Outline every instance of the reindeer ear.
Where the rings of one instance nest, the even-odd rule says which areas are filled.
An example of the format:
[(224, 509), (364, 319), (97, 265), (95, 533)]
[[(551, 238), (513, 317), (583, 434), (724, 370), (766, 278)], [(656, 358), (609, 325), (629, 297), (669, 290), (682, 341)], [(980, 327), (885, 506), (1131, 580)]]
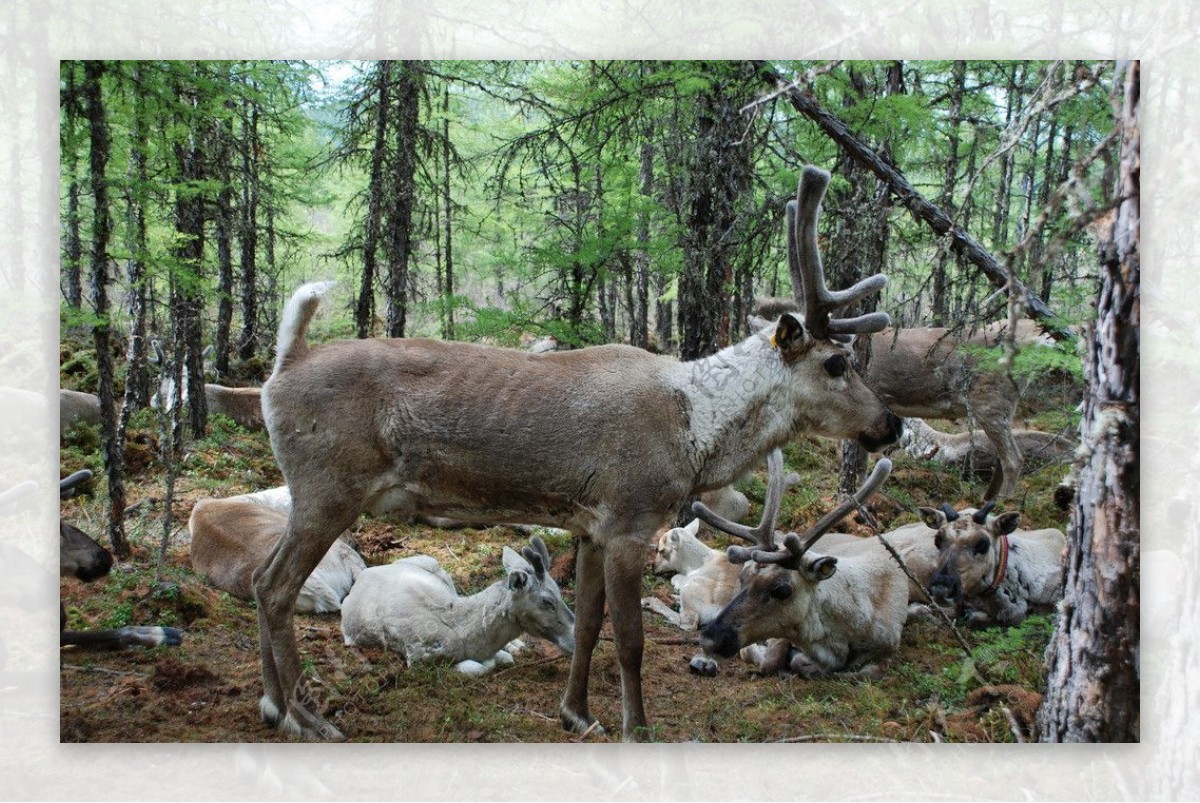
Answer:
[(698, 535), (700, 524), (700, 519), (698, 518), (692, 520), (684, 529), (688, 532), (688, 534), (694, 537)]
[(822, 556), (817, 558), (805, 567), (805, 570), (812, 580), (818, 582), (829, 579), (836, 573), (837, 558), (832, 556)]
[(525, 570), (518, 569), (509, 573), (507, 583), (509, 589), (515, 591), (523, 589), (527, 587), (531, 584), (531, 575)]
[(923, 522), (932, 529), (939, 529), (945, 521), (945, 517), (942, 512), (933, 508), (925, 507), (920, 507), (919, 512)]
[(791, 313), (784, 313), (778, 322), (771, 338), (772, 345), (779, 349), (786, 356), (793, 353), (804, 344), (807, 338), (807, 333), (798, 316)]
[(995, 519), (994, 525), (998, 533), (1006, 535), (1016, 531), (1021, 513), (1014, 511), (1002, 514)]
[(502, 564), (506, 572), (523, 571), (527, 571), (533, 569), (527, 560), (510, 547), (504, 546), (502, 553)]

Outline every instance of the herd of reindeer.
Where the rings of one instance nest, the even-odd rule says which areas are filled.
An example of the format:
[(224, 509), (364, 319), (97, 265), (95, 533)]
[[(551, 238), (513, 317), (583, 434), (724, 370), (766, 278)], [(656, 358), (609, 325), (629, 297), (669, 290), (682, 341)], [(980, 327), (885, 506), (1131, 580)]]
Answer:
[[(342, 739), (305, 686), (294, 633), (293, 612), (340, 614), (345, 644), (384, 646), (412, 662), (441, 659), (474, 676), (513, 662), (523, 633), (547, 639), (571, 657), (560, 720), (569, 731), (597, 730), (588, 702), (589, 669), (607, 606), (621, 675), (622, 737), (636, 741), (647, 724), (641, 689), (644, 610), (663, 616), (682, 630), (698, 632), (700, 650), (688, 666), (699, 675), (715, 675), (723, 661), (740, 657), (764, 672), (788, 671), (807, 678), (834, 672), (870, 672), (898, 646), (905, 621), (940, 610), (975, 623), (1016, 624), (1033, 605), (1052, 604), (1060, 594), (1066, 540), (1060, 530), (1020, 530), (1018, 512), (997, 512), (1030, 461), (1071, 463), (1075, 445), (1057, 435), (1013, 428), (1021, 391), (1008, 373), (980, 368), (964, 344), (992, 346), (1007, 338), (1019, 348), (1044, 339), (1033, 320), (994, 324), (968, 337), (938, 328), (894, 329), (884, 312), (839, 319), (833, 313), (879, 291), (887, 280), (878, 274), (840, 292), (827, 289), (815, 232), (829, 174), (808, 166), (787, 209), (788, 259), (797, 301), (753, 320), (753, 335), (709, 357), (689, 362), (623, 345), (541, 351), (422, 339), (343, 340), (310, 347), (306, 330), (331, 282), (306, 284), (291, 297), (282, 315), (273, 372), (261, 389), (205, 385), (209, 412), (224, 413), (247, 428), (267, 429), (285, 487), (196, 503), (189, 519), (191, 567), (211, 585), (257, 604), (263, 689), (259, 713), (266, 724), (301, 738)], [(802, 534), (776, 530), (781, 498), (800, 477), (784, 474), (781, 446), (801, 434), (856, 440), (870, 453), (901, 446), (916, 456), (992, 472), (980, 508), (920, 507), (920, 521), (869, 538), (830, 531), (885, 483), (893, 464), (881, 456), (860, 489)], [(559, 528), (577, 536), (573, 611), (559, 593), (546, 543), (535, 534), (518, 549), (503, 549), (504, 578), (475, 595), (463, 596), (433, 556), (419, 555), (369, 567), (346, 532), (365, 511), (448, 526), (514, 524)], [(61, 572), (87, 581), (105, 575), (113, 561), (104, 548), (67, 522), (61, 522)], [(177, 645), (184, 634), (162, 626), (73, 633), (63, 620), (62, 645)], [(750, 505), (733, 486), (766, 460), (768, 481), (761, 521), (754, 527), (739, 523)], [(61, 390), (61, 426), (99, 419), (95, 396)], [(670, 575), (677, 605), (638, 596), (651, 548), (655, 574)], [(923, 419), (973, 419), (983, 431), (953, 434), (930, 428)], [(873, 355), (861, 375), (851, 361), (854, 335), (870, 336)], [(702, 540), (701, 524), (747, 543), (718, 551)], [(168, 379), (154, 404), (183, 404)], [(85, 470), (61, 481), (64, 498), (91, 474)], [(682, 510), (695, 513), (687, 527), (669, 527)]]

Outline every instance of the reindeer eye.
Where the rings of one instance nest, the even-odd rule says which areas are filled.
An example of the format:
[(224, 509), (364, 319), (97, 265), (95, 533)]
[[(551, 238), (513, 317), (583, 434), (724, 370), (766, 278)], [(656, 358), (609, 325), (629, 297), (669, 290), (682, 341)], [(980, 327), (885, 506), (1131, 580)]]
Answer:
[(987, 553), (990, 547), (990, 541), (986, 538), (980, 538), (975, 543), (973, 549), (976, 555), (983, 555)]
[(784, 600), (789, 599), (793, 592), (793, 586), (789, 583), (781, 583), (772, 587), (769, 593), (772, 598), (778, 600)]
[(823, 364), (824, 369), (830, 376), (835, 378), (840, 377), (844, 374), (849, 366), (845, 357), (841, 355), (835, 355), (828, 358)]

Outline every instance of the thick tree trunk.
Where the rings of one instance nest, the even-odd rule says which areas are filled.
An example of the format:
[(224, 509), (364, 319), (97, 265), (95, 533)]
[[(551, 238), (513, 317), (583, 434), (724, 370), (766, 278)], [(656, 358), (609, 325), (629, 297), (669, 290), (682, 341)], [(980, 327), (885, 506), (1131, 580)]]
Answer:
[(356, 307), (356, 318), (357, 336), (362, 339), (372, 335), (374, 312), (374, 284), (378, 269), (379, 234), (381, 230), (385, 196), (384, 173), (387, 150), (387, 135), (391, 105), (392, 61), (381, 61), (378, 67), (378, 100), (376, 106), (375, 131), (368, 188), (368, 199), (363, 248), (363, 270)]
[(409, 286), (409, 266), (412, 261), (414, 247), (413, 226), (416, 197), (415, 175), (418, 158), (419, 115), (423, 88), (423, 73), (419, 62), (403, 62), (395, 88), (396, 121), (394, 162), (389, 193), (392, 206), (388, 225), (389, 233), (387, 291), (387, 337), (401, 337), (405, 335)]
[(1101, 247), (1101, 285), (1097, 303), (1097, 319), (1090, 334), (1084, 368), (1088, 388), (1080, 431), (1082, 447), (1088, 456), (1081, 469), (1071, 519), (1064, 579), (1064, 598), (1047, 654), (1049, 672), (1046, 694), (1037, 718), (1043, 742), (1126, 742), (1139, 740), (1140, 671), (1138, 662), (1140, 596), (1138, 582), (1140, 547), (1138, 484), (1139, 480), (1140, 166), (1139, 65), (1133, 61), (1125, 73), (1122, 128), (1120, 202), (1110, 220)]
[(123, 479), (123, 445), (117, 437), (113, 365), (109, 322), (108, 283), (108, 250), (111, 232), (106, 173), (111, 142), (101, 84), (105, 64), (98, 61), (87, 61), (84, 65), (83, 99), (90, 130), (90, 188), (94, 199), (91, 264), (91, 297), (97, 322), (93, 329), (93, 341), (96, 354), (98, 377), (98, 394), (101, 410), (101, 443), (109, 490), (108, 532), (115, 556), (123, 560), (131, 554), (123, 529), (125, 498)]

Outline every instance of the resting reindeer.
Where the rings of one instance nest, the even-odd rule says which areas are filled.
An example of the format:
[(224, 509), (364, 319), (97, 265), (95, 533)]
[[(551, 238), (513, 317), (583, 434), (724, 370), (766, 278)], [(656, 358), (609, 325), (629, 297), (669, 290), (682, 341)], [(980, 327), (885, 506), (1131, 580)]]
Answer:
[(729, 561), (742, 565), (737, 594), (721, 612), (701, 630), (700, 644), (706, 655), (693, 658), (692, 669), (702, 674), (715, 674), (717, 661), (729, 658), (751, 644), (780, 638), (795, 649), (786, 659), (790, 670), (807, 677), (858, 669), (896, 650), (907, 614), (908, 582), (884, 548), (873, 539), (855, 539), (858, 543), (842, 542), (837, 556), (812, 552), (813, 545), (844, 517), (865, 502), (890, 475), (891, 461), (882, 457), (860, 489), (801, 536), (789, 532), (778, 545), (773, 530), (782, 494), (782, 455), (776, 450), (768, 458), (770, 488), (761, 523), (752, 528), (719, 518), (698, 502), (694, 512), (710, 525), (753, 544), (752, 549), (732, 545), (728, 551)]
[(838, 336), (883, 328), (886, 314), (831, 320), (831, 312), (877, 290), (887, 281), (880, 275), (836, 294), (826, 290), (816, 247), (816, 219), (829, 174), (808, 168), (800, 182), (799, 207), (789, 202), (789, 240), (809, 277), (810, 302), (804, 317), (790, 314), (744, 341), (709, 357), (686, 363), (629, 346), (611, 345), (535, 355), (515, 350), (419, 339), (347, 340), (309, 348), (304, 334), (327, 284), (306, 285), (293, 296), (283, 312), (274, 370), (263, 390), (263, 406), (274, 452), (295, 500), (287, 533), (254, 578), (261, 634), (264, 693), (259, 709), (265, 722), (297, 735), (340, 738), (342, 734), (318, 715), (301, 675), (290, 610), (297, 592), (330, 543), (363, 511), (442, 515), (482, 523), (516, 521), (568, 528), (581, 537), (577, 560), (576, 647), (560, 712), (565, 727), (583, 732), (596, 726), (588, 705), (588, 673), (607, 603), (622, 680), (623, 736), (633, 740), (646, 723), (641, 690), (642, 622), (639, 591), (649, 539), (694, 494), (731, 484), (772, 449), (804, 432), (836, 438), (856, 438), (870, 451), (897, 440), (900, 422), (859, 379)]
[[(64, 606), (60, 602), (60, 646), (74, 646), (98, 649), (118, 649), (135, 646), (176, 646), (182, 643), (182, 631), (172, 627), (148, 626), (128, 626), (116, 629), (89, 631), (66, 631), (67, 614)], [(113, 564), (111, 553), (79, 529), (60, 520), (60, 576), (73, 576), (85, 582), (90, 582), (108, 574)], [(92, 471), (84, 469), (60, 481), (60, 497), (66, 498), (77, 486), (91, 477)]]
[[(686, 632), (695, 630), (715, 617), (736, 593), (740, 566), (730, 562), (724, 551), (711, 548), (698, 539), (701, 520), (697, 518), (685, 526), (664, 531), (657, 541), (653, 566), (655, 575), (671, 576), (671, 583), (677, 593), (680, 608), (677, 613), (655, 597), (642, 598), (642, 607), (658, 614)], [(699, 501), (721, 518), (734, 521), (744, 518), (750, 503), (738, 492), (744, 504), (729, 504), (730, 496), (718, 494), (702, 494)], [(800, 480), (793, 472), (783, 479), (785, 488)], [(736, 491), (730, 485), (724, 491)]]
[(355, 646), (382, 646), (402, 654), (408, 664), (439, 659), (453, 661), (458, 671), (475, 676), (486, 674), (498, 664), (513, 663), (507, 646), (524, 632), (549, 640), (569, 655), (574, 649), (574, 615), (562, 599), (558, 586), (547, 570), (551, 562), (545, 543), (535, 535), (520, 554), (505, 546), (502, 560), (507, 576), (475, 595), (459, 597), (449, 577), (430, 556), (403, 559), (386, 566), (372, 567), (364, 571), (342, 605), (342, 626), (345, 644)]
[[(983, 433), (976, 431), (949, 433), (937, 430), (920, 418), (905, 418), (901, 443), (909, 454), (920, 459), (933, 460), (964, 470), (982, 474), (994, 473), (998, 465), (994, 446)], [(1013, 429), (1012, 436), (1022, 455), (1022, 471), (1026, 472), (1048, 464), (1069, 462), (1073, 457), (1075, 446), (1070, 439), (1057, 434), (1025, 429)]]
[[(207, 382), (204, 387), (207, 412), (214, 413), (226, 415), (241, 427), (251, 430), (265, 430), (261, 401), (261, 388), (246, 387), (242, 388), (229, 387)], [(174, 376), (163, 375), (159, 389), (151, 398), (151, 406), (156, 409), (165, 404), (167, 409), (172, 409), (177, 399)], [(184, 391), (179, 402), (186, 407), (188, 401), (188, 381), (187, 366), (182, 369), (182, 384)], [(153, 340), (158, 365), (166, 365), (160, 344)], [(205, 348), (205, 354), (210, 352), (211, 346)]]
[(94, 394), (59, 388), (60, 404), (60, 436), (64, 434), (77, 425), (83, 423), (98, 426), (101, 420), (100, 402), (99, 397)]
[[(292, 499), (286, 486), (253, 493), (220, 499), (200, 500), (193, 508), (188, 524), (191, 536), (190, 553), (193, 569), (212, 585), (242, 599), (253, 600), (252, 573), (268, 555), (286, 530)], [(324, 613), (337, 612), (359, 574), (366, 568), (366, 563), (357, 550), (343, 538), (337, 538), (305, 582), (296, 599), (295, 610), (301, 613)]]
[(1058, 529), (1016, 530), (1020, 515), (1017, 511), (991, 515), (994, 502), (988, 502), (980, 509), (968, 508), (956, 512), (946, 503), (941, 510), (923, 507), (919, 510), (925, 523), (936, 531), (935, 544), (939, 554), (939, 563), (930, 583), (930, 590), (938, 604), (964, 605), (971, 624), (995, 622), (1006, 625), (1017, 624), (1025, 618), (1031, 604), (1053, 604), (1061, 594), (1065, 536)]

